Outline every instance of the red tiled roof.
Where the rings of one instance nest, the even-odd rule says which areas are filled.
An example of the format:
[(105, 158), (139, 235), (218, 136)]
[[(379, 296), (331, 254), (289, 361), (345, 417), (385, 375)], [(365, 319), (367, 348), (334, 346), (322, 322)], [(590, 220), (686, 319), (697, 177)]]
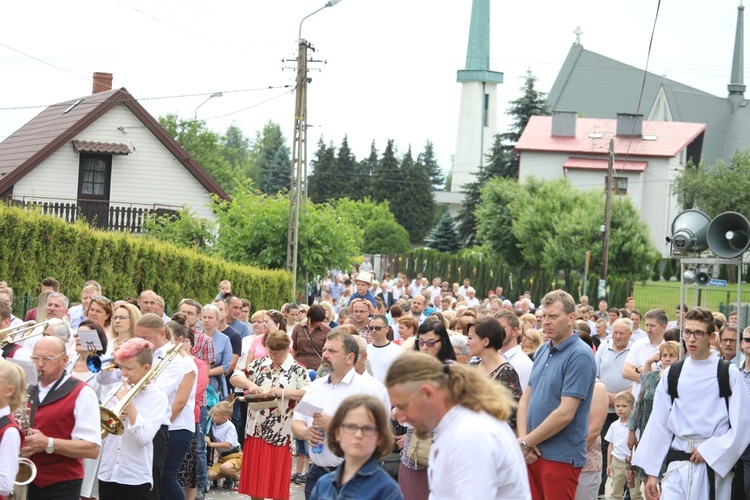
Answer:
[(0, 194), (6, 191), (53, 153), (74, 139), (74, 137), (118, 104), (126, 106), (209, 192), (216, 194), (223, 199), (228, 199), (228, 195), (218, 184), (143, 107), (124, 87), (114, 90), (94, 94), (51, 105), (0, 143)]
[[(570, 157), (563, 166), (566, 169), (604, 170), (608, 170), (608, 160), (604, 159), (580, 158)], [(645, 171), (648, 165), (648, 161), (622, 161), (616, 160), (614, 163), (614, 169), (617, 171), (626, 171), (641, 172)]]
[[(536, 151), (565, 152), (573, 154), (606, 154), (610, 139), (614, 139), (614, 151), (617, 156), (626, 156), (674, 157), (706, 130), (706, 125), (701, 123), (644, 121), (642, 129), (642, 137), (616, 137), (617, 120), (611, 119), (577, 118), (575, 137), (551, 136), (552, 116), (532, 116), (522, 134), (516, 146), (516, 151)], [(655, 140), (644, 140), (643, 137), (655, 137)], [(596, 138), (592, 138), (589, 134), (596, 134)]]
[(110, 154), (119, 154), (126, 155), (131, 153), (129, 147), (125, 144), (89, 141), (82, 141), (74, 140), (73, 143), (75, 149), (79, 152)]

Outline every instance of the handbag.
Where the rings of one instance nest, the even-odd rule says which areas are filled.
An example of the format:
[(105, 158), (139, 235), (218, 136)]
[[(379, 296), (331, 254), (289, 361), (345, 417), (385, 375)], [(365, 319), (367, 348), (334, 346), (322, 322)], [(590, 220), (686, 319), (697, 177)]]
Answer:
[(415, 432), (411, 437), (407, 451), (407, 458), (411, 461), (420, 466), (428, 466), (430, 450), (433, 441), (432, 437), (425, 439), (421, 439), (416, 436)]
[(283, 402), (280, 398), (273, 396), (251, 395), (245, 396), (248, 408), (252, 410), (259, 410), (269, 408), (277, 408), (282, 409)]

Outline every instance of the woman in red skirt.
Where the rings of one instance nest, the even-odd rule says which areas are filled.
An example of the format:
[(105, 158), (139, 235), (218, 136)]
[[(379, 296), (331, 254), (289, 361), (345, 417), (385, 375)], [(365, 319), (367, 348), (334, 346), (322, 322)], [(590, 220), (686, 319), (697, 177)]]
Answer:
[(294, 406), (303, 396), (310, 381), (307, 369), (295, 361), (289, 352), (290, 340), (285, 331), (277, 330), (266, 335), (265, 344), (269, 355), (250, 362), (242, 371), (235, 371), (231, 379), (233, 386), (245, 389), (248, 396), (255, 396), (259, 399), (276, 398), (263, 408), (263, 404), (253, 402), (252, 398), (248, 397), (248, 415), (239, 492), (255, 499), (271, 498), (278, 500), (289, 500), (290, 494), (292, 459), (290, 447), (291, 437), (291, 417)]

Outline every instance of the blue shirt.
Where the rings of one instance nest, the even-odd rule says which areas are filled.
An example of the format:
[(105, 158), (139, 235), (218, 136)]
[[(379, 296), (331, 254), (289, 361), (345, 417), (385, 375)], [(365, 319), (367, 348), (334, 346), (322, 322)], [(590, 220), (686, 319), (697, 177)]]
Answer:
[(238, 332), (241, 338), (247, 337), (250, 333), (247, 323), (244, 322), (239, 319), (237, 319), (231, 323), (227, 322), (227, 325), (232, 328), (237, 332)]
[(344, 287), (343, 283), (339, 282), (338, 284), (332, 281), (328, 286), (328, 291), (332, 299), (336, 299), (339, 300), (344, 291)]
[(373, 307), (376, 307), (376, 304), (375, 297), (369, 290), (364, 296), (359, 294), (358, 292), (353, 293), (350, 297), (348, 303), (350, 304), (356, 299), (363, 299), (368, 300), (372, 303)]
[(369, 461), (365, 463), (349, 481), (341, 486), (341, 477), (345, 464), (340, 465), (338, 469), (323, 476), (318, 480), (310, 496), (310, 500), (336, 500), (340, 499), (365, 500), (399, 500), (403, 499), (397, 483), (379, 465), (373, 456)]
[(531, 389), (527, 417), (527, 428), (529, 432), (537, 427), (560, 405), (562, 397), (573, 397), (581, 400), (572, 421), (558, 433), (537, 445), (545, 459), (570, 464), (577, 468), (586, 465), (586, 437), (588, 433), (588, 420), (596, 373), (595, 359), (591, 348), (580, 339), (575, 331), (572, 336), (555, 347), (549, 342), (543, 345), (535, 356), (529, 383)]

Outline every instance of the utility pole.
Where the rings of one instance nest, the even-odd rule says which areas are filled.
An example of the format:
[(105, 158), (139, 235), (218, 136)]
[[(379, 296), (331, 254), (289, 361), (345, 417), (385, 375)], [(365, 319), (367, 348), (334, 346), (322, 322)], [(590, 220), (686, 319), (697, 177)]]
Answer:
[(291, 172), (291, 186), (289, 195), (290, 203), (290, 220), (288, 229), (287, 270), (293, 274), (293, 289), (296, 296), (298, 255), (299, 217), (301, 205), (306, 203), (307, 199), (306, 181), (307, 177), (307, 86), (308, 82), (307, 67), (307, 51), (310, 46), (306, 40), (299, 38), (297, 61), (296, 96)]
[(308, 49), (315, 51), (308, 42), (301, 38), (302, 25), (305, 20), (324, 9), (338, 4), (341, 0), (328, 0), (325, 5), (304, 17), (299, 23), (296, 86), (296, 96), (291, 170), (290, 207), (288, 234), (287, 259), (286, 268), (293, 276), (293, 287), (296, 303), (299, 231), (299, 216), (301, 206), (307, 205), (307, 86), (309, 82), (308, 73), (308, 62), (323, 62), (321, 61), (308, 61)]
[(614, 142), (612, 138), (609, 143), (608, 156), (608, 171), (606, 181), (606, 195), (605, 212), (604, 233), (602, 251), (602, 261), (601, 280), (606, 282), (608, 271), (608, 255), (610, 235), (612, 192), (612, 183), (614, 171)]

